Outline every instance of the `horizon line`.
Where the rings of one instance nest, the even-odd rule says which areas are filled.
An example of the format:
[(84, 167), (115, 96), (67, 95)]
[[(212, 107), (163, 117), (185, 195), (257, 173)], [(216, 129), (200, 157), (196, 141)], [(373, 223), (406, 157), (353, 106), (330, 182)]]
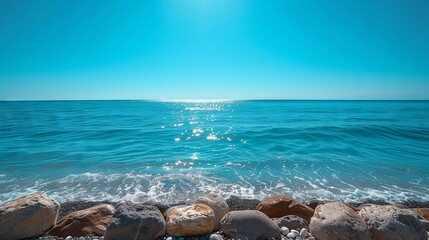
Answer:
[(127, 99), (122, 99), (0, 99), (0, 102), (44, 102), (67, 101), (131, 101), (154, 102), (183, 102), (194, 103), (217, 102), (228, 102), (251, 101), (429, 101), (429, 99), (334, 99), (336, 98), (330, 99), (316, 99), (318, 98), (313, 99), (309, 98), (310, 99), (290, 99), (286, 98), (282, 99), (278, 98), (269, 99), (271, 98), (239, 99), (215, 99), (217, 98), (211, 99), (131, 99), (133, 98)]

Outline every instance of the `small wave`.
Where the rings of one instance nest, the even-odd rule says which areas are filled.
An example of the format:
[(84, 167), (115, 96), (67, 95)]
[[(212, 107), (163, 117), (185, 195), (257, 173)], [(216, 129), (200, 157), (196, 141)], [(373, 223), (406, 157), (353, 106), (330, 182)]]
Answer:
[[(350, 202), (360, 202), (367, 199), (380, 200), (393, 203), (403, 202), (408, 200), (423, 201), (429, 201), (429, 192), (421, 189), (415, 190), (398, 187), (382, 186), (378, 188), (364, 187), (360, 188), (350, 183), (342, 184), (331, 184), (325, 179), (312, 179), (301, 176), (295, 176), (289, 181), (281, 181), (263, 182), (259, 180), (251, 181), (252, 177), (241, 177), (237, 183), (232, 183), (221, 177), (208, 175), (203, 172), (197, 172), (162, 174), (109, 174), (89, 172), (81, 174), (72, 174), (62, 178), (50, 181), (42, 179), (37, 180), (34, 184), (17, 183), (17, 179), (14, 179), (13, 191), (0, 191), (0, 202), (11, 200), (20, 196), (38, 191), (46, 193), (51, 197), (61, 202), (82, 200), (91, 201), (109, 200), (114, 202), (124, 200), (129, 200), (137, 202), (144, 202), (148, 201), (170, 203), (195, 200), (198, 196), (209, 193), (215, 193), (227, 198), (234, 196), (251, 199), (262, 199), (275, 194), (287, 194), (303, 201), (308, 201), (312, 199), (331, 200)], [(0, 186), (11, 183), (0, 180)]]

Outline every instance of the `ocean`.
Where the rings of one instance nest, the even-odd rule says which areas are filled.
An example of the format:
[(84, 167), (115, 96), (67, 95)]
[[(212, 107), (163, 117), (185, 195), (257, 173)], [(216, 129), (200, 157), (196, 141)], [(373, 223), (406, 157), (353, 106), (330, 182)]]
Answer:
[(2, 101), (0, 105), (0, 203), (38, 190), (62, 202), (80, 200), (97, 201), (104, 200), (117, 201), (126, 199), (139, 202), (151, 201), (168, 202), (191, 201), (200, 195), (211, 192), (217, 193), (227, 198), (232, 195), (247, 198), (261, 199), (274, 194), (287, 194), (304, 201), (318, 199), (357, 202), (368, 199), (392, 202), (403, 202), (408, 200), (429, 201), (429, 101), (181, 101)]

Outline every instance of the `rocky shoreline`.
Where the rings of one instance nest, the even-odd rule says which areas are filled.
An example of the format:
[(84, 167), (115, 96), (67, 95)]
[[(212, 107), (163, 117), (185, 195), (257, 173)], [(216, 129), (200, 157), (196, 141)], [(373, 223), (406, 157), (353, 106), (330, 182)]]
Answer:
[(144, 203), (98, 201), (94, 202), (82, 201), (59, 203), (43, 194), (35, 193), (0, 205), (0, 239), (77, 239), (81, 240), (88, 239), (142, 239), (165, 240), (204, 240), (253, 239), (338, 240), (348, 239), (389, 240), (429, 240), (429, 202), (406, 201), (400, 204), (391, 204), (381, 201), (365, 201), (358, 203), (327, 202), (318, 200), (302, 203), (288, 196), (277, 195), (261, 200), (231, 197), (226, 200), (214, 193), (199, 197), (195, 202), (181, 202), (173, 204), (155, 203), (148, 202)]

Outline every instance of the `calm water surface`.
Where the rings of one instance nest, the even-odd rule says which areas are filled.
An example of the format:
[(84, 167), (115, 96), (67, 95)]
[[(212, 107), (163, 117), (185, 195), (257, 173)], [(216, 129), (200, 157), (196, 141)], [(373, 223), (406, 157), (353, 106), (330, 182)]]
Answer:
[(174, 202), (182, 200), (191, 200), (204, 193), (215, 192), (227, 197), (233, 195), (250, 198), (260, 198), (277, 193), (290, 194), (303, 201), (314, 198), (354, 201), (371, 198), (397, 202), (411, 199), (429, 201), (429, 101), (247, 101), (225, 102), (160, 102), (126, 101), (50, 101), (46, 102), (0, 102), (0, 202), (36, 191), (42, 191), (62, 202), (73, 200), (112, 200), (127, 199), (135, 201), (153, 201)]

